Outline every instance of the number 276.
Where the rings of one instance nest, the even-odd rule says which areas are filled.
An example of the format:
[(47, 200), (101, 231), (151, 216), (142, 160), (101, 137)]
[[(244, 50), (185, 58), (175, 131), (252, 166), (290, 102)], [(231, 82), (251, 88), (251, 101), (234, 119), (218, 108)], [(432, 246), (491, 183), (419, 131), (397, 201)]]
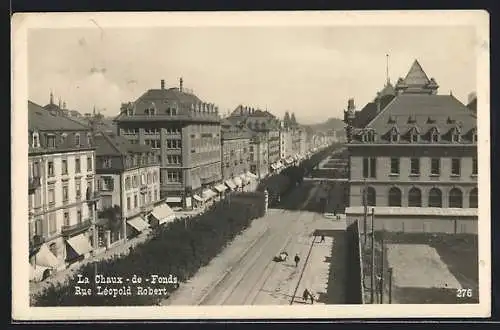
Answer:
[(456, 296), (459, 298), (472, 297), (472, 289), (457, 289)]

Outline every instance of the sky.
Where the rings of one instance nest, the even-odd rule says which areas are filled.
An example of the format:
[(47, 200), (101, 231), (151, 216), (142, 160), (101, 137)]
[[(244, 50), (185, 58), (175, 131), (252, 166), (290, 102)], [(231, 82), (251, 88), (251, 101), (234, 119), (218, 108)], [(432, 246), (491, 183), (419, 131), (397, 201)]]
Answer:
[(122, 102), (134, 101), (149, 88), (160, 88), (161, 79), (165, 80), (166, 87), (179, 87), (179, 77), (183, 78), (185, 88), (190, 89), (205, 102), (215, 103), (221, 112), (232, 110), (240, 104), (268, 110), (282, 118), (286, 111), (294, 112), (298, 121), (305, 124), (319, 122), (331, 117), (342, 118), (349, 98), (354, 98), (357, 107), (361, 108), (375, 97), (386, 81), (386, 54), (389, 54), (389, 77), (392, 83), (399, 77), (404, 77), (415, 59), (419, 61), (429, 78), (434, 77), (440, 87), (438, 94), (449, 94), (451, 90), (454, 96), (466, 104), (468, 94), (476, 90), (475, 32), (473, 28), (457, 26), (415, 27), (346, 26), (290, 27), (172, 27), (103, 29), (97, 28), (51, 29), (31, 29), (28, 35), (28, 63), (29, 99), (43, 106), (48, 103), (51, 90), (56, 104), (60, 98), (70, 108), (82, 113), (91, 112), (94, 106), (106, 116), (116, 116)]

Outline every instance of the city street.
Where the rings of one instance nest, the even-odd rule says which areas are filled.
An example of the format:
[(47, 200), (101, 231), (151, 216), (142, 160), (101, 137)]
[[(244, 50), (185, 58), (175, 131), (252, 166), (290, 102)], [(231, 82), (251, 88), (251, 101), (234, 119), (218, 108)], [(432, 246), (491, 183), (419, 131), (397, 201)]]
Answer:
[[(255, 220), (251, 227), (241, 235), (207, 266), (203, 268), (187, 283), (182, 285), (164, 304), (179, 305), (257, 305), (303, 303), (302, 292), (306, 286), (319, 301), (332, 301), (321, 296), (327, 294), (330, 261), (337, 258), (331, 255), (333, 239), (327, 236), (324, 242), (320, 242), (320, 237), (313, 237), (315, 230), (345, 230), (345, 221), (326, 218), (320, 213), (301, 210), (310, 209), (312, 204), (316, 203), (315, 196), (319, 190), (317, 184), (309, 184), (295, 189), (283, 200), (282, 209), (270, 209), (267, 216)], [(272, 259), (283, 251), (288, 252), (288, 259), (283, 262), (276, 262)], [(297, 268), (294, 262), (295, 253), (299, 255), (300, 261)]]

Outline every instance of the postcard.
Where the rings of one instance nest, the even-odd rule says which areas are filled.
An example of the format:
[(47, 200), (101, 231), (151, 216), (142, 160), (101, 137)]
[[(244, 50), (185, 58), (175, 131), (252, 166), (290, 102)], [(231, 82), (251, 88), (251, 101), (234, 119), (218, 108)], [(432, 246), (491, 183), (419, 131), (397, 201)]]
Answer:
[(484, 11), (435, 11), (287, 12), (23, 13), (12, 16), (12, 299), (14, 320), (235, 319), (304, 319), (488, 317), (491, 305), (489, 74), (489, 14)]

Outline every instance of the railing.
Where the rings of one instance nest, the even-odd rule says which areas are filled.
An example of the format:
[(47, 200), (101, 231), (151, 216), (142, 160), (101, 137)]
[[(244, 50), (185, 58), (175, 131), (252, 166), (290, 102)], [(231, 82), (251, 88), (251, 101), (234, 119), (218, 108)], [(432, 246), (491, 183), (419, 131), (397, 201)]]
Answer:
[(33, 192), (36, 188), (40, 187), (41, 183), (40, 182), (40, 177), (30, 177), (29, 180), (29, 192)]
[(73, 236), (81, 233), (84, 232), (90, 228), (91, 224), (92, 224), (90, 219), (86, 219), (80, 223), (78, 223), (74, 225), (63, 225), (61, 228), (61, 234), (64, 236)]

